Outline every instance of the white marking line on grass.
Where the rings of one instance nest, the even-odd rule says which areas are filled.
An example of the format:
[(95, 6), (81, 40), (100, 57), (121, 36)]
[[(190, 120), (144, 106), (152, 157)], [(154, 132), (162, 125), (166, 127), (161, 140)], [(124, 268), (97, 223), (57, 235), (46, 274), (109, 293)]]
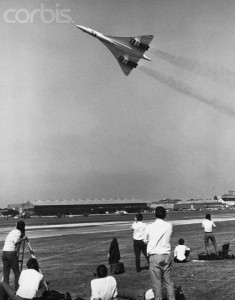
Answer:
[(232, 242), (235, 241), (235, 239), (233, 239), (228, 242), (230, 243)]
[(87, 249), (101, 245), (105, 243), (109, 242), (111, 241), (106, 241), (104, 242), (92, 245), (82, 248), (78, 249), (68, 252), (61, 253), (59, 254), (46, 257), (45, 257), (41, 259), (38, 260), (40, 261), (47, 260), (47, 259), (56, 257), (73, 253), (86, 249)]

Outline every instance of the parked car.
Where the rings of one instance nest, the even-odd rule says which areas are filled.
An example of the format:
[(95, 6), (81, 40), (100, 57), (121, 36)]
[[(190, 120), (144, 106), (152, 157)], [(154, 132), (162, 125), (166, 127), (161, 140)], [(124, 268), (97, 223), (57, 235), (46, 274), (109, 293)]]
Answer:
[(128, 214), (128, 212), (124, 210), (120, 210), (119, 212), (118, 210), (114, 213), (117, 215), (123, 215)]

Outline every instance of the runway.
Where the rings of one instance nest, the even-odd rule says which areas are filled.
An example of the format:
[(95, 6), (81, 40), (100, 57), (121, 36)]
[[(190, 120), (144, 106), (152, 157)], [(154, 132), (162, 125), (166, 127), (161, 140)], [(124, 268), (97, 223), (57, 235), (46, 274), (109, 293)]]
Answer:
[[(130, 230), (131, 225), (134, 221), (116, 221), (114, 222), (103, 222), (89, 223), (91, 222), (83, 223), (68, 224), (50, 225), (30, 226), (26, 226), (26, 232), (27, 236), (31, 239), (37, 238), (41, 238), (55, 236), (71, 235), (78, 234), (85, 234), (107, 232), (113, 232)], [(167, 220), (174, 226), (196, 224), (200, 224), (203, 220), (198, 218), (199, 219), (175, 220)], [(1, 228), (0, 241), (4, 241), (8, 232), (14, 228), (10, 227), (4, 227), (6, 228)], [(235, 217), (223, 216), (219, 218), (218, 217), (213, 219), (216, 222), (230, 221), (234, 221)], [(147, 221), (147, 224), (154, 221)]]

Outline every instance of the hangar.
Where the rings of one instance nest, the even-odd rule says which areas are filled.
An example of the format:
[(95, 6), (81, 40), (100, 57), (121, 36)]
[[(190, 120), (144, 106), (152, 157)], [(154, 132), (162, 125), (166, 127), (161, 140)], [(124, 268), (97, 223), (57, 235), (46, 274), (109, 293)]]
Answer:
[(221, 209), (226, 207), (226, 205), (218, 201), (214, 200), (209, 200), (195, 201), (189, 201), (182, 203), (177, 203), (174, 205), (174, 209), (177, 210), (205, 210), (203, 209), (214, 210)]
[(150, 203), (144, 200), (132, 198), (120, 198), (116, 199), (80, 199), (64, 200), (66, 199), (58, 200), (38, 200), (30, 201), (34, 209), (34, 215), (54, 215), (63, 214), (67, 215), (72, 214), (100, 214), (108, 212), (109, 213), (113, 213), (118, 210), (125, 210), (130, 213), (149, 210)]
[(229, 191), (229, 193), (227, 194), (222, 195), (221, 198), (223, 202), (231, 206), (234, 206), (235, 204), (235, 191)]

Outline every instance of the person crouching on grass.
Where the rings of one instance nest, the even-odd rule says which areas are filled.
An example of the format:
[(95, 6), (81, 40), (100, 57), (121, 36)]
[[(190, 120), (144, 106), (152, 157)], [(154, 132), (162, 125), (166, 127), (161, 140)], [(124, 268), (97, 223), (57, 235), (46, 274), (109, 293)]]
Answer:
[(190, 252), (190, 248), (189, 248), (185, 245), (184, 244), (184, 239), (180, 238), (182, 239), (179, 239), (178, 243), (179, 245), (175, 247), (174, 254), (174, 262), (178, 263), (182, 263), (186, 262), (188, 255), (189, 257)]
[(108, 276), (108, 270), (106, 266), (104, 265), (99, 265), (97, 268), (97, 274), (96, 274), (98, 278), (91, 281), (91, 296), (90, 300), (111, 300), (116, 298), (117, 296), (117, 286), (116, 279), (112, 276)]
[(19, 280), (19, 287), (17, 291), (16, 291), (5, 282), (1, 282), (0, 285), (0, 300), (6, 300), (8, 296), (11, 300), (16, 300), (33, 299), (36, 295), (38, 291), (38, 289), (42, 286), (43, 282), (43, 276), (39, 271), (39, 266), (37, 260), (34, 258), (30, 258), (27, 263), (27, 265), (28, 269), (21, 272)]

